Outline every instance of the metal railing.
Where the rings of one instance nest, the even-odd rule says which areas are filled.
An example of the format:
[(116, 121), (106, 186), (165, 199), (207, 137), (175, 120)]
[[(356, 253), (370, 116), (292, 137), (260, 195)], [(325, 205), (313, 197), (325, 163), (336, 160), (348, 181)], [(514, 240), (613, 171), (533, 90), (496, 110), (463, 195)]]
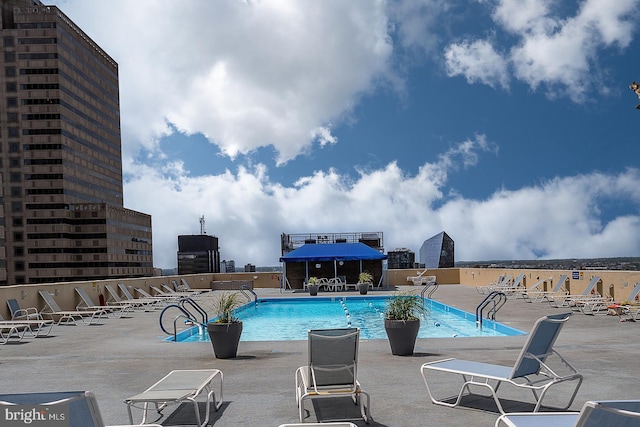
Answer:
[(482, 328), (483, 314), (484, 309), (490, 306), (490, 309), (488, 313), (487, 318), (491, 320), (495, 320), (495, 316), (498, 310), (506, 303), (507, 297), (504, 292), (496, 291), (492, 291), (487, 295), (481, 303), (477, 306), (476, 311), (476, 326)]

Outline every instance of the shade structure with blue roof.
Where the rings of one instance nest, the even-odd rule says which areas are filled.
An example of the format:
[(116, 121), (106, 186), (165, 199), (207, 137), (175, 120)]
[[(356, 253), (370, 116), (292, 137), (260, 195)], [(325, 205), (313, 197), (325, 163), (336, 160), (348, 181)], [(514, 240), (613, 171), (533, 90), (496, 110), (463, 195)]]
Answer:
[(281, 257), (279, 261), (286, 262), (303, 262), (326, 261), (342, 261), (365, 260), (385, 260), (388, 256), (362, 243), (332, 243), (330, 244), (306, 244), (295, 250)]
[[(284, 255), (279, 260), (284, 263), (284, 280), (283, 287), (292, 288), (289, 282), (289, 270), (293, 267), (287, 267), (287, 263), (294, 266), (304, 264), (304, 271), (297, 267), (293, 269), (297, 271), (293, 275), (294, 286), (309, 277), (309, 264), (311, 264), (315, 275), (322, 277), (336, 277), (340, 275), (351, 276), (351, 283), (356, 283), (358, 273), (363, 271), (363, 265), (367, 264), (378, 284), (382, 276), (382, 261), (387, 259), (387, 255), (361, 242), (355, 243), (324, 243), (306, 244)], [(345, 271), (339, 274), (338, 269), (342, 269)], [(325, 263), (331, 264), (325, 267)]]

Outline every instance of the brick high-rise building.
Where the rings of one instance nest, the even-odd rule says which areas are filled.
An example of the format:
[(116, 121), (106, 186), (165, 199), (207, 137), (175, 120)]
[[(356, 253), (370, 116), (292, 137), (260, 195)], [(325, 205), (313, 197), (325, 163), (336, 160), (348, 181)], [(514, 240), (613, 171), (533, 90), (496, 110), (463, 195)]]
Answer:
[(123, 208), (123, 195), (118, 64), (57, 7), (45, 5), (37, 0), (0, 0), (2, 19), (0, 24), (2, 53), (0, 60), (0, 196), (0, 284), (39, 283), (153, 275), (151, 215)]

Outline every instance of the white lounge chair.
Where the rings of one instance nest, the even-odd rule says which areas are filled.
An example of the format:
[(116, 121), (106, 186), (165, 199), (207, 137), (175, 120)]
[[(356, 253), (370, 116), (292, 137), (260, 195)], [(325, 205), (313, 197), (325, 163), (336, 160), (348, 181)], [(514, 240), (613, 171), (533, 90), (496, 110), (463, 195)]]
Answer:
[[(308, 364), (297, 369), (295, 375), (296, 401), (299, 411), (300, 423), (304, 422), (304, 403), (306, 399), (339, 397), (344, 396), (351, 397), (355, 404), (359, 403), (361, 416), (368, 424), (370, 417), (370, 399), (369, 394), (363, 391), (357, 377), (359, 334), (359, 328), (347, 328), (343, 329), (321, 329), (308, 331)], [(362, 397), (366, 397), (366, 403)]]
[(548, 298), (549, 304), (556, 308), (567, 307), (574, 307), (579, 301), (593, 301), (602, 297), (599, 293), (595, 290), (597, 283), (601, 282), (601, 278), (598, 276), (593, 276), (582, 294), (576, 294), (574, 295), (568, 294), (560, 296), (555, 296)]
[(510, 283), (514, 275), (503, 275), (505, 274), (499, 276), (495, 283), (494, 281), (488, 285), (481, 286), (477, 286), (476, 289), (477, 292), (482, 295), (486, 295), (490, 293), (493, 289), (498, 287), (503, 288), (509, 286)]
[(533, 302), (540, 302), (551, 299), (557, 297), (561, 297), (568, 294), (568, 291), (564, 287), (568, 278), (568, 275), (561, 275), (552, 290), (548, 291), (541, 291), (537, 289), (529, 290), (523, 291), (522, 296), (525, 301), (530, 303)]
[(145, 307), (145, 309), (153, 308), (155, 309), (160, 308), (161, 305), (164, 305), (164, 301), (158, 298), (148, 298), (144, 297), (142, 298), (138, 298), (134, 297), (125, 284), (121, 283), (117, 285), (119, 290), (123, 295), (126, 301), (133, 303), (139, 304)]
[(33, 337), (48, 336), (53, 328), (54, 323), (52, 320), (36, 319), (10, 320), (5, 320), (0, 314), (0, 325), (5, 332), (14, 328), (21, 333), (22, 337), (20, 339), (24, 338), (26, 333)]
[(77, 310), (105, 310), (107, 313), (112, 314), (119, 318), (123, 317), (127, 313), (132, 313), (135, 311), (132, 304), (106, 305), (95, 305), (87, 293), (84, 288), (76, 287), (75, 289), (76, 293), (81, 297), (81, 301), (76, 307)]
[[(566, 406), (560, 409), (566, 409), (571, 405), (582, 382), (583, 376), (553, 348), (555, 342), (564, 324), (572, 313), (564, 313), (545, 316), (536, 321), (520, 353), (513, 366), (505, 366), (458, 359), (448, 359), (424, 363), (421, 367), (421, 372), (431, 401), (435, 404), (451, 407), (460, 406), (463, 396), (472, 394), (471, 387), (480, 387), (488, 390), (496, 404), (500, 413), (505, 413), (497, 393), (499, 386), (503, 383), (507, 383), (519, 388), (531, 390), (536, 400), (534, 412), (538, 411), (549, 388), (559, 383), (576, 380), (577, 384)], [(427, 373), (431, 374), (436, 372), (461, 376), (463, 381), (456, 399), (453, 403), (435, 397), (427, 379)], [(550, 366), (548, 358), (554, 354), (561, 361), (559, 368), (566, 372), (562, 375), (559, 370)]]
[(140, 309), (146, 312), (154, 309), (157, 302), (155, 301), (139, 301), (125, 300), (121, 298), (116, 290), (109, 284), (105, 284), (104, 287), (109, 295), (109, 297), (106, 302), (110, 306), (117, 306), (126, 305), (133, 306), (134, 309)]
[(527, 413), (510, 413), (501, 415), (496, 421), (495, 427), (503, 425), (510, 427), (533, 427), (537, 426), (554, 427), (637, 427), (640, 423), (640, 400), (612, 400), (608, 401), (589, 401), (584, 404), (580, 412), (549, 412)]
[(635, 285), (630, 295), (625, 300), (618, 304), (618, 303), (611, 304), (606, 307), (607, 311), (612, 310), (619, 317), (621, 321), (636, 321), (640, 315), (640, 306), (637, 305), (637, 299), (640, 294), (640, 282), (635, 284)]
[[(206, 369), (204, 370), (173, 370), (157, 382), (143, 392), (124, 400), (127, 406), (130, 422), (133, 423), (132, 407), (143, 409), (141, 424), (145, 424), (148, 416), (148, 411), (159, 412), (169, 405), (185, 402), (191, 402), (194, 406), (196, 422), (198, 426), (203, 427), (208, 424), (212, 404), (216, 412), (221, 406), (223, 401), (223, 372), (216, 369)], [(197, 400), (203, 394), (206, 399), (206, 410), (205, 419), (201, 421), (200, 413)], [(216, 388), (218, 397), (216, 398)]]
[(80, 320), (82, 324), (88, 325), (97, 324), (101, 318), (108, 318), (108, 312), (104, 310), (62, 310), (49, 292), (44, 290), (38, 290), (39, 293), (45, 303), (45, 308), (40, 313), (44, 316), (48, 317), (56, 322), (56, 324), (78, 324), (77, 321)]
[[(71, 427), (143, 427), (139, 425), (133, 425), (105, 426), (95, 395), (87, 391), (59, 391), (57, 392), (48, 392), (5, 394), (0, 395), (0, 406), (4, 407), (3, 413), (11, 412), (11, 407), (16, 406), (24, 412), (32, 411), (48, 417), (49, 422), (34, 419), (29, 423), (18, 422), (15, 424), (31, 425), (63, 425)], [(158, 424), (145, 424), (145, 427), (163, 427)]]

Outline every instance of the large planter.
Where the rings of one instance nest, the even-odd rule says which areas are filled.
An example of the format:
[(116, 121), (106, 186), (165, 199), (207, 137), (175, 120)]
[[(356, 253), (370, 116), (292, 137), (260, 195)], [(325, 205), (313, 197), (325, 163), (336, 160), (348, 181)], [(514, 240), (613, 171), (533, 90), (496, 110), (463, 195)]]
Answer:
[(359, 293), (362, 295), (366, 295), (368, 292), (370, 284), (368, 283), (358, 283), (358, 285)]
[(413, 354), (416, 340), (420, 326), (420, 320), (408, 320), (406, 321), (385, 319), (385, 330), (387, 334), (391, 349), (393, 355), (404, 356)]
[(318, 294), (319, 286), (320, 285), (308, 285), (308, 289), (311, 296), (315, 296)]
[(207, 326), (208, 333), (212, 344), (215, 357), (220, 359), (235, 358), (237, 354), (237, 350), (243, 326), (242, 322), (224, 323), (209, 322)]

